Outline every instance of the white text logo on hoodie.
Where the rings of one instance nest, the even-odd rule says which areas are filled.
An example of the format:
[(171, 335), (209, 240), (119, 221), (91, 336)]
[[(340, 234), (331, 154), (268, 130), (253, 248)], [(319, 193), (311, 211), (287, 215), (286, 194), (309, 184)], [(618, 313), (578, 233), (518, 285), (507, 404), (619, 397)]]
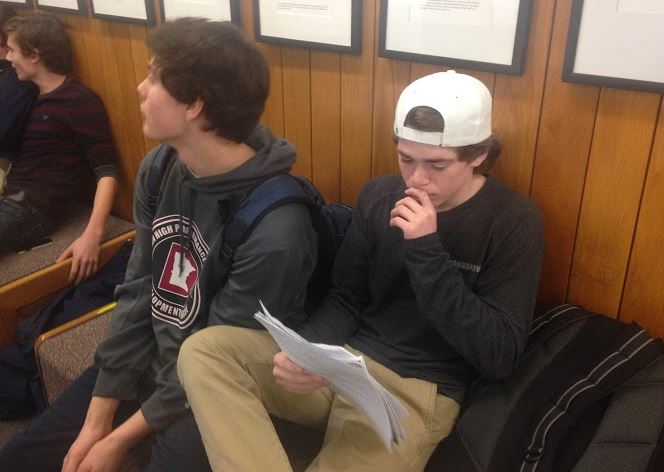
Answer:
[(200, 297), (199, 274), (210, 249), (203, 239), (196, 225), (187, 218), (175, 214), (156, 219), (153, 223), (152, 246), (153, 281), (152, 288), (152, 314), (155, 318), (183, 329), (189, 327), (197, 317), (200, 309)]

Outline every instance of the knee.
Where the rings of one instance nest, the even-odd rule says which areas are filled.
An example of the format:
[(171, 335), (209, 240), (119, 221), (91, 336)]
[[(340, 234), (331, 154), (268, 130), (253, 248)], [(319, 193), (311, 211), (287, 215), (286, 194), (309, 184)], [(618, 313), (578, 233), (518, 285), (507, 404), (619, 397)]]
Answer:
[(205, 365), (205, 359), (208, 349), (208, 343), (206, 340), (207, 333), (203, 330), (187, 338), (181, 345), (177, 361), (177, 371), (180, 381), (184, 385), (187, 380), (187, 375), (198, 367)]
[(177, 369), (181, 382), (185, 382), (192, 372), (195, 376), (200, 371), (223, 362), (228, 350), (226, 344), (233, 340), (233, 334), (227, 332), (233, 328), (226, 326), (212, 326), (204, 329), (188, 337), (183, 343), (180, 348), (177, 363)]
[(214, 371), (221, 369), (227, 372), (239, 368), (248, 363), (257, 362), (267, 362), (278, 350), (276, 345), (267, 332), (250, 329), (230, 326), (213, 326), (202, 330), (187, 338), (181, 346), (177, 364), (177, 369), (180, 380), (183, 384), (202, 378)]

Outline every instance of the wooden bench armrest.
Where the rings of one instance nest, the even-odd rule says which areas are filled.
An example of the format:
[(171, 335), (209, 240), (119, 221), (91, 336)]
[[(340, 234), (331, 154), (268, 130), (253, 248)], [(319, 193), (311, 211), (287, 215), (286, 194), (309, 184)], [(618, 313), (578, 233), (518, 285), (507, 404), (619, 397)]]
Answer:
[[(21, 316), (32, 307), (69, 285), (68, 276), (71, 269), (72, 260), (69, 258), (64, 261), (52, 265), (4, 285), (0, 287), (0, 347), (15, 341), (15, 328)], [(119, 249), (127, 240), (135, 238), (135, 232), (133, 230), (104, 242), (101, 246), (99, 265), (104, 265), (117, 253)]]

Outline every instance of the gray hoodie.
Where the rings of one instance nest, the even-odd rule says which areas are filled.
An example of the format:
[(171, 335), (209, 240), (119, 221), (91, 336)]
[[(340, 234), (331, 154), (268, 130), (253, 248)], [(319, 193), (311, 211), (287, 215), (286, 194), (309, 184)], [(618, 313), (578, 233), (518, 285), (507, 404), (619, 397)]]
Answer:
[(144, 159), (138, 174), (134, 202), (134, 216), (137, 236), (123, 284), (116, 289), (117, 307), (114, 311), (108, 337), (97, 350), (95, 364), (100, 369), (93, 395), (129, 400), (143, 399), (138, 386), (148, 384), (151, 391), (140, 409), (153, 430), (163, 429), (189, 408), (177, 376), (176, 363), (180, 345), (190, 334), (208, 325), (223, 324), (261, 328), (251, 315), (257, 311), (259, 298), (288, 325), (295, 327), (305, 319), (303, 308), (307, 283), (315, 265), (317, 236), (312, 228), (308, 209), (298, 204), (284, 205), (267, 214), (252, 232), (248, 240), (238, 247), (226, 280), (219, 260), (220, 236), (230, 208), (265, 176), (289, 170), (295, 160), (295, 148), (287, 141), (276, 138), (265, 127), (258, 127), (246, 141), (257, 153), (241, 166), (225, 174), (197, 179), (178, 158), (169, 173), (155, 216), (151, 214), (147, 204), (146, 173), (154, 156), (154, 151)]

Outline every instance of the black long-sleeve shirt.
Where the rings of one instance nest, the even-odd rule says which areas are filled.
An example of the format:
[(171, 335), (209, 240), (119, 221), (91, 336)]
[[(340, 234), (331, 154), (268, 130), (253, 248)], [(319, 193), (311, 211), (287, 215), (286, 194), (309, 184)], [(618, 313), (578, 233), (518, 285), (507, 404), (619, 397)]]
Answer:
[(439, 213), (437, 233), (406, 241), (400, 229), (389, 226), (390, 212), (397, 200), (403, 198), (405, 187), (400, 176), (385, 176), (371, 181), (362, 191), (345, 240), (337, 256), (333, 276), (334, 286), (321, 306), (299, 330), (310, 341), (350, 345), (404, 377), (415, 377), (437, 384), (439, 392), (460, 401), (468, 384), (478, 373), (491, 378), (500, 378), (510, 374), (525, 345), (534, 308), (542, 255), (543, 238), (541, 217), (535, 205), (491, 177), (470, 200), (451, 210)]
[(12, 160), (18, 151), (24, 127), (28, 120), (38, 92), (37, 88), (31, 81), (20, 81), (9, 61), (0, 60), (0, 157)]

